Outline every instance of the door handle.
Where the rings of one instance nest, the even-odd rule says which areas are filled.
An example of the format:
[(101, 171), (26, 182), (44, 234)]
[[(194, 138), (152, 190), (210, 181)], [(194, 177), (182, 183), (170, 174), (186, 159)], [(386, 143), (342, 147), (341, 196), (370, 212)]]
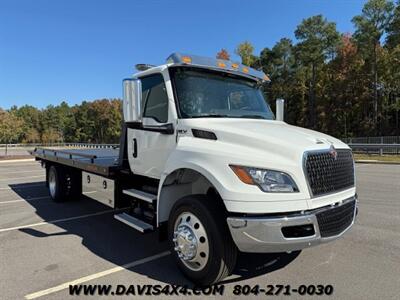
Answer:
[(133, 142), (133, 154), (132, 154), (135, 159), (137, 156), (137, 141), (135, 137), (132, 142)]

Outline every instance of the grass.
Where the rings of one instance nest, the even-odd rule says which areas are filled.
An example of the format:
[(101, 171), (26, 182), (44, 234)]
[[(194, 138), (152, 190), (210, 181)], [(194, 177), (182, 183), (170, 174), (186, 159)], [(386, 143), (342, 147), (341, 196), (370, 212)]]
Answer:
[(382, 156), (375, 154), (354, 154), (355, 161), (356, 160), (374, 160), (386, 162), (400, 162), (400, 155), (382, 155)]

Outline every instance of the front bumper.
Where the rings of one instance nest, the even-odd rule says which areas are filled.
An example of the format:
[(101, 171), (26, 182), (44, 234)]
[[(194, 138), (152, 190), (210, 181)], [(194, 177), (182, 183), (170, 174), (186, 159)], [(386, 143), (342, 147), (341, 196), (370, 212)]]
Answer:
[(357, 212), (357, 195), (336, 204), (312, 210), (294, 214), (269, 216), (265, 217), (228, 217), (227, 222), (233, 239), (240, 251), (257, 253), (282, 252), (299, 250), (337, 239), (350, 229), (354, 223)]

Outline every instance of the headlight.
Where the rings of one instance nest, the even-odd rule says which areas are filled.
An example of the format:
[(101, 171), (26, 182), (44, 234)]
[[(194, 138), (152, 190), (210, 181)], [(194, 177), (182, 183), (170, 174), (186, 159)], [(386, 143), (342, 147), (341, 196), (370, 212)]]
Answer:
[(283, 172), (271, 170), (240, 166), (230, 165), (231, 168), (241, 181), (247, 184), (257, 185), (262, 191), (267, 192), (299, 192), (297, 186), (291, 177), (287, 174)]

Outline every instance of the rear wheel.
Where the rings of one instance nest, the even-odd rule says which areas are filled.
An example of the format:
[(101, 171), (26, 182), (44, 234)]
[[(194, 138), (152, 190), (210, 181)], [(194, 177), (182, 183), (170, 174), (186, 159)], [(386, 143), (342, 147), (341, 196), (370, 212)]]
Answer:
[(66, 200), (66, 184), (65, 173), (64, 173), (62, 168), (51, 165), (48, 171), (48, 187), (49, 193), (53, 201), (57, 202), (61, 202)]
[(52, 199), (57, 202), (61, 202), (67, 200), (71, 200), (80, 198), (82, 190), (81, 176), (81, 172), (70, 168), (66, 168), (61, 166), (55, 165), (51, 165), (48, 171), (48, 184), (49, 193)]
[(169, 221), (169, 238), (171, 250), (179, 267), (185, 276), (198, 285), (208, 285), (216, 283), (232, 273), (236, 263), (237, 249), (232, 240), (226, 224), (225, 212), (217, 204), (217, 200), (209, 198), (203, 195), (192, 195), (181, 199), (173, 207)]

